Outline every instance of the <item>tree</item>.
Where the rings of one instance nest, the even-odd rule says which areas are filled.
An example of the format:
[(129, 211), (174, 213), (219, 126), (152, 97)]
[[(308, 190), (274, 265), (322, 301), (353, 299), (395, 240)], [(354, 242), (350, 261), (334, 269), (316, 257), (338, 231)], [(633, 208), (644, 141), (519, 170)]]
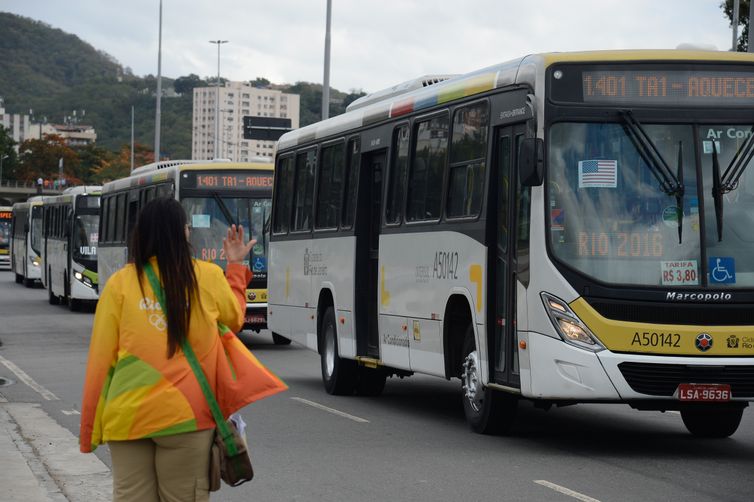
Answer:
[[(739, 33), (740, 33), (737, 46), (737, 50), (740, 52), (747, 52), (748, 48), (749, 20), (749, 12), (751, 1), (749, 0), (740, 0), (738, 26), (739, 24)], [(721, 6), (732, 27), (733, 17), (734, 0), (724, 0)]]
[(0, 125), (0, 156), (2, 159), (2, 169), (0, 182), (4, 180), (16, 179), (15, 175), (17, 167), (18, 161), (17, 155), (14, 147), (16, 143), (9, 134), (9, 130)]
[[(129, 176), (131, 163), (129, 145), (123, 145), (117, 155), (114, 155), (100, 164), (94, 171), (92, 177), (93, 181), (100, 184)], [(154, 153), (151, 147), (136, 143), (134, 146), (134, 166), (137, 167), (154, 162)]]
[(256, 79), (249, 82), (253, 87), (260, 88), (267, 88), (270, 86), (271, 82), (267, 79), (263, 77), (257, 77)]
[(64, 174), (67, 184), (80, 184), (81, 180), (77, 175), (80, 161), (76, 152), (66, 145), (65, 141), (59, 135), (46, 135), (41, 139), (31, 139), (23, 141), (19, 147), (20, 157), (19, 179), (27, 181), (34, 181), (40, 178), (54, 180), (58, 178), (60, 158), (63, 158)]
[(95, 173), (114, 158), (114, 154), (109, 150), (99, 147), (94, 144), (90, 144), (75, 149), (80, 162), (75, 174), (79, 178), (85, 183), (90, 183), (93, 179)]
[(178, 77), (174, 82), (174, 88), (175, 92), (181, 94), (188, 93), (192, 93), (195, 87), (201, 87), (206, 86), (206, 82), (197, 75), (192, 73), (187, 76)]

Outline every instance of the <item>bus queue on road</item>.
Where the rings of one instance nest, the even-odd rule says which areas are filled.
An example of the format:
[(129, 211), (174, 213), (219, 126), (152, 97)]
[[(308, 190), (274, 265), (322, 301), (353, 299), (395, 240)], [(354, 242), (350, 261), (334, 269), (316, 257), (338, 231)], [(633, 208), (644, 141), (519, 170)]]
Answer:
[[(82, 225), (89, 234), (83, 243), (96, 246), (98, 287), (128, 260), (128, 238), (139, 208), (154, 197), (176, 197), (188, 213), (196, 258), (223, 264), (222, 251), (215, 247), (231, 224), (241, 224), (259, 241), (247, 260), (256, 277), (247, 288), (247, 328), (271, 330), (276, 344), (295, 342), (320, 353), (323, 384), (329, 394), (380, 395), (388, 377), (421, 374), (459, 380), (464, 412), (471, 429), (480, 433), (507, 433), (514, 422), (518, 403), (526, 399), (543, 408), (581, 403), (623, 403), (640, 410), (678, 411), (691, 435), (724, 438), (735, 432), (754, 393), (754, 257), (749, 231), (754, 207), (754, 176), (746, 170), (754, 157), (754, 100), (749, 93), (754, 77), (754, 56), (738, 52), (678, 51), (615, 51), (532, 55), (459, 76), (426, 77), (357, 99), (342, 115), (282, 135), (273, 164), (217, 161), (167, 161), (148, 165), (102, 187), (98, 230)], [(18, 282), (46, 281), (43, 238), (57, 237), (72, 248), (75, 224), (48, 228), (62, 199), (48, 202), (52, 216), (42, 218), (43, 199), (13, 205), (13, 271)], [(50, 303), (71, 293), (49, 281)]]

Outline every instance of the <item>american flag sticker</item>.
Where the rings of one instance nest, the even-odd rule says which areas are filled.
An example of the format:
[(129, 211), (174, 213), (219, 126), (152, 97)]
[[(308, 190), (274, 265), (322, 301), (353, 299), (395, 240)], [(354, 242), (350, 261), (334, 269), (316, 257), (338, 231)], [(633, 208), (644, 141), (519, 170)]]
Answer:
[(579, 188), (617, 188), (617, 160), (585, 160), (578, 163), (579, 171)]

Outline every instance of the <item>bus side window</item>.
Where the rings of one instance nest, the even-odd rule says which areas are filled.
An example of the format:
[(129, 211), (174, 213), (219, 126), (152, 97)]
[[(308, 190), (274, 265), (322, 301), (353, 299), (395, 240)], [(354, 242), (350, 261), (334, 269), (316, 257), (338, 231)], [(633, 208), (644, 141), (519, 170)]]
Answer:
[[(123, 239), (127, 244), (130, 239), (133, 228), (135, 227), (140, 207), (139, 204), (139, 195), (131, 193), (129, 198), (128, 205), (128, 212), (125, 227), (125, 234)], [(154, 188), (147, 189), (147, 199), (151, 193), (152, 199), (147, 200), (153, 200), (155, 192)]]
[(418, 122), (415, 126), (415, 153), (409, 176), (406, 215), (407, 221), (428, 220), (434, 220), (439, 219), (441, 211), (443, 182), (447, 163), (447, 151), (449, 122), (447, 113), (424, 121)]
[(296, 159), (294, 189), (293, 216), (293, 231), (307, 231), (311, 229), (311, 221), (313, 197), (314, 173), (314, 168), (316, 161), (316, 154), (314, 149), (298, 154)]
[(319, 166), (315, 227), (319, 229), (333, 229), (338, 227), (338, 215), (340, 211), (340, 203), (342, 199), (344, 160), (344, 147), (343, 142), (322, 148)]
[(488, 102), (481, 102), (457, 109), (454, 113), (450, 161), (450, 171), (448, 185), (447, 218), (456, 218), (477, 216), (481, 209), (486, 173), (486, 159), (488, 128)]
[(388, 190), (385, 213), (385, 221), (389, 224), (399, 224), (401, 220), (405, 191), (408, 162), (409, 148), (409, 128), (407, 124), (397, 127), (394, 131), (392, 149), (393, 152), (388, 183)]
[(156, 187), (157, 192), (156, 193), (157, 197), (172, 197), (174, 192), (172, 183), (162, 183)]
[(117, 242), (125, 242), (126, 209), (126, 193), (122, 193), (116, 196), (116, 206), (117, 204), (115, 225), (116, 229), (114, 239)]
[(275, 201), (273, 205), (274, 218), (273, 231), (276, 234), (284, 234), (288, 232), (289, 228), (291, 212), (291, 198), (293, 194), (293, 157), (288, 157), (280, 160), (276, 169), (275, 182)]
[(343, 208), (341, 228), (348, 229), (352, 227), (354, 222), (356, 210), (358, 183), (360, 160), (360, 147), (358, 138), (349, 140), (347, 152), (348, 163), (344, 175), (344, 187)]

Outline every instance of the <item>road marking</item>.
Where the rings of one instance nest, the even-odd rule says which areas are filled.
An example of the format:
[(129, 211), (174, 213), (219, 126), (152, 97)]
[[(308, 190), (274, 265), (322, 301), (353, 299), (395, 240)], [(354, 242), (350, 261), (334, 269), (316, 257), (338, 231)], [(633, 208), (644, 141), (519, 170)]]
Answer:
[(69, 416), (74, 415), (80, 415), (80, 412), (76, 410), (61, 410), (62, 413)]
[(20, 380), (39, 394), (46, 400), (50, 401), (53, 400), (60, 400), (57, 396), (39, 384), (26, 373), (12, 362), (0, 355), (0, 362), (4, 365), (17, 376), (19, 380)]
[(369, 423), (369, 420), (364, 419), (320, 404), (303, 398), (297, 397), (291, 397), (291, 399), (313, 407), (360, 423)]
[(534, 482), (538, 484), (546, 487), (563, 494), (584, 502), (600, 502), (599, 500), (569, 489), (567, 488), (545, 480), (534, 480)]

